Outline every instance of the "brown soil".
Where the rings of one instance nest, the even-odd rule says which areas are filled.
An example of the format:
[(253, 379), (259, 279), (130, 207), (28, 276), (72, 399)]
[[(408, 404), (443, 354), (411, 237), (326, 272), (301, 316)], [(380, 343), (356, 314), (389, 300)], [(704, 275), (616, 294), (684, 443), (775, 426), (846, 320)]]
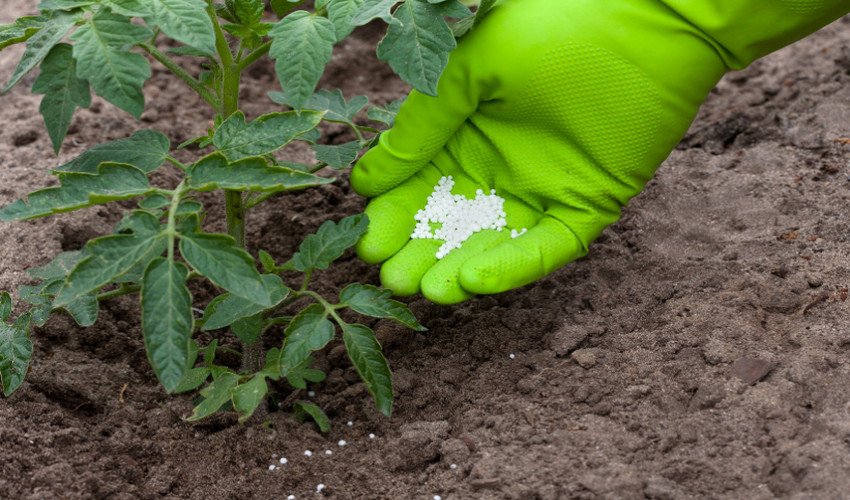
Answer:
[[(391, 420), (378, 415), (338, 345), (317, 360), (330, 374), (313, 399), (328, 411), (335, 427), (327, 437), (283, 412), (269, 412), (266, 424), (239, 425), (227, 416), (192, 425), (182, 420), (192, 407), (192, 396), (169, 397), (158, 387), (146, 362), (135, 301), (129, 297), (106, 304), (96, 327), (83, 330), (61, 316), (35, 332), (36, 353), (28, 380), (11, 399), (0, 401), (0, 498), (257, 498), (314, 497), (317, 483), (328, 485), (323, 496), (338, 498), (659, 498), (842, 498), (850, 491), (850, 349), (847, 257), (850, 186), (848, 175), (850, 111), (850, 18), (724, 79), (715, 90), (691, 130), (648, 187), (594, 246), (590, 256), (523, 290), (443, 308), (416, 298), (410, 305), (431, 331), (418, 335), (382, 321), (376, 326), (395, 374), (398, 402)], [(61, 161), (98, 142), (127, 135), (139, 127), (156, 127), (177, 142), (203, 131), (211, 117), (198, 100), (187, 95), (180, 83), (158, 71), (146, 88), (150, 104), (141, 124), (102, 102), (79, 114)], [(110, 229), (122, 209), (111, 206), (33, 222), (4, 225), (0, 257), (0, 288), (12, 289), (28, 281), (23, 271)], [(57, 164), (37, 112), (38, 99), (21, 88), (2, 98), (0, 139), (1, 203), (52, 182), (47, 169)], [(251, 242), (284, 257), (323, 220), (356, 213), (364, 204), (344, 182), (275, 201), (251, 220)], [(323, 85), (369, 95), (379, 102), (400, 96), (405, 89), (371, 54), (378, 31), (365, 30), (339, 48)], [(321, 291), (330, 293), (352, 280), (377, 281), (377, 271), (350, 256), (318, 278)], [(272, 107), (263, 95), (273, 86), (269, 67), (260, 67), (249, 76), (242, 102), (253, 115)], [(31, 9), (35, 0), (5, 7), (0, 22)], [(9, 75), (18, 49), (0, 55), (0, 75)], [(282, 454), (290, 460), (277, 471), (267, 470)], [(327, 134), (334, 142), (348, 139), (336, 128)]]

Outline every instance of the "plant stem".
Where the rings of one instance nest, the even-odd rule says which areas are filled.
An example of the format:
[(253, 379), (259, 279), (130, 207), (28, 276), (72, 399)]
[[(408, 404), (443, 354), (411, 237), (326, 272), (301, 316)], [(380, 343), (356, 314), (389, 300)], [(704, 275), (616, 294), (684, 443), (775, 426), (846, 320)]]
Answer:
[(121, 285), (118, 289), (106, 292), (101, 293), (97, 295), (97, 300), (102, 301), (107, 300), (121, 296), (139, 292), (141, 290), (141, 286), (137, 285)]
[(193, 77), (165, 54), (149, 43), (143, 43), (138, 45), (183, 81), (202, 98), (215, 109), (219, 109), (220, 105), (217, 100), (209, 90), (199, 81)]
[[(230, 47), (221, 26), (212, 0), (208, 0), (207, 12), (213, 24), (216, 38), (216, 49), (220, 60), (222, 72), (221, 105), (219, 111), (222, 119), (225, 119), (237, 111), (239, 106), (239, 93), (242, 68), (235, 63)], [(242, 191), (225, 190), (225, 204), (227, 231), (229, 235), (233, 237), (239, 247), (245, 248), (245, 229), (246, 207)], [(243, 343), (242, 372), (251, 373), (259, 371), (262, 367), (262, 359), (263, 349), (262, 338), (251, 344)]]
[(251, 344), (247, 344), (243, 343), (242, 362), (241, 371), (244, 373), (254, 373), (262, 369), (262, 364), (263, 344), (261, 339)]
[(186, 181), (185, 179), (175, 188), (168, 214), (168, 219), (166, 231), (168, 236), (168, 242), (167, 253), (169, 261), (174, 261), (174, 248), (177, 236), (176, 219), (179, 206), (181, 200), (186, 191), (184, 187)]
[(241, 72), (269, 52), (271, 46), (271, 42), (265, 42), (250, 53), (239, 62), (237, 67), (239, 70)]
[(239, 247), (245, 248), (245, 206), (242, 193), (241, 191), (231, 191), (229, 190), (225, 192), (226, 209), (226, 219), (228, 234), (234, 238)]

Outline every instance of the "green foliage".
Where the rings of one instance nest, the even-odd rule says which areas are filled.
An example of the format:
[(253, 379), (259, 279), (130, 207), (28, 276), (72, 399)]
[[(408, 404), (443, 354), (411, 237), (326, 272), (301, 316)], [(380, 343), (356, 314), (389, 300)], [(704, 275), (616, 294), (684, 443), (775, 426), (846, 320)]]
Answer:
[(76, 62), (72, 56), (72, 47), (67, 44), (57, 44), (50, 52), (41, 65), (41, 72), (32, 89), (34, 93), (45, 95), (39, 107), (56, 153), (60, 150), (73, 116), (77, 107), (88, 108), (91, 103), (91, 93), (88, 81), (78, 78)]
[(381, 351), (381, 347), (371, 329), (363, 325), (355, 324), (342, 324), (343, 338), (349, 356), (354, 366), (364, 382), (367, 389), (375, 400), (378, 409), (386, 416), (390, 416), (393, 402), (392, 377), (388, 364)]
[(0, 209), (0, 220), (4, 221), (29, 219), (83, 208), (112, 201), (127, 199), (147, 193), (151, 188), (144, 173), (129, 165), (110, 163), (102, 163), (97, 168), (97, 175), (70, 173), (59, 174), (60, 187), (50, 188), (31, 193), (26, 201), (20, 200)]
[(28, 35), (26, 30), (23, 38), (27, 40), (26, 48), (22, 57), (9, 80), (2, 91), (7, 92), (13, 87), (30, 71), (36, 67), (65, 36), (74, 24), (75, 20), (73, 16), (59, 13), (47, 20), (36, 32)]
[(377, 52), (379, 58), (389, 63), (392, 68), (399, 76), (419, 90), (429, 95), (436, 95), (438, 79), (448, 61), (448, 53), (456, 47), (454, 35), (437, 7), (421, 0), (406, 1), (393, 12), (393, 18), (398, 22), (390, 24), (386, 37), (379, 44)]
[(334, 326), (328, 319), (328, 312), (321, 304), (312, 304), (300, 312), (292, 321), (286, 330), (286, 338), (282, 352), (282, 365), (293, 367), (299, 365), (308, 358), (311, 352), (323, 349), (332, 339), (334, 334)]
[(309, 417), (317, 426), (322, 433), (326, 433), (330, 431), (330, 420), (321, 408), (314, 404), (306, 401), (299, 401), (293, 404), (293, 409), (297, 418), (303, 422)]
[(142, 85), (151, 75), (150, 65), (143, 56), (125, 49), (130, 46), (143, 42), (152, 36), (152, 32), (145, 27), (132, 24), (128, 18), (102, 10), (85, 22), (71, 37), (74, 42), (74, 58), (77, 62), (77, 75), (89, 81), (96, 93), (108, 101), (136, 117), (141, 116), (144, 108), (144, 96), (142, 92)]
[(419, 331), (428, 330), (420, 324), (405, 305), (391, 299), (392, 294), (388, 291), (369, 285), (356, 283), (348, 286), (340, 293), (340, 303), (363, 315), (379, 318), (390, 318), (409, 328)]
[(270, 35), (273, 40), (269, 54), (276, 62), (276, 71), (279, 79), (283, 86), (284, 101), (297, 109), (302, 108), (313, 93), (326, 65), (331, 59), (333, 45), (337, 41), (334, 24), (326, 18), (299, 9), (283, 19), (271, 30)]
[(152, 14), (154, 23), (167, 35), (175, 40), (202, 51), (207, 54), (212, 55), (216, 53), (216, 44), (213, 24), (209, 17), (201, 14), (207, 8), (207, 3), (203, 0), (147, 0), (140, 5), (146, 5)]
[(57, 168), (56, 172), (72, 172), (92, 174), (97, 174), (99, 166), (103, 163), (118, 163), (133, 166), (145, 173), (149, 173), (161, 166), (168, 154), (170, 147), (170, 142), (164, 134), (151, 130), (141, 130), (126, 138), (108, 142), (97, 145), (89, 149), (71, 161)]
[(232, 115), (216, 129), (212, 144), (230, 161), (237, 161), (248, 157), (264, 155), (276, 151), (292, 141), (295, 137), (316, 127), (322, 118), (322, 114), (314, 112), (306, 112), (298, 113), (292, 112), (267, 114), (250, 123), (246, 123), (244, 113), (238, 112)]
[[(316, 173), (325, 168), (346, 169), (377, 136), (377, 130), (362, 123), (365, 119), (391, 126), (402, 101), (366, 108), (370, 100), (364, 96), (345, 97), (340, 90), (315, 90), (336, 45), (358, 27), (378, 18), (390, 25), (377, 53), (402, 77), (422, 92), (433, 93), (454, 41), (446, 18), (463, 18), (468, 25), (480, 20), (455, 0), (315, 0), (269, 0), (278, 22), (266, 22), (264, 0), (224, 0), (223, 4), (197, 0), (41, 0), (39, 13), (0, 27), (0, 50), (15, 44), (27, 45), (2, 90), (7, 92), (38, 66), (31, 92), (42, 95), (40, 111), (55, 152), (59, 152), (77, 109), (90, 107), (92, 92), (138, 119), (145, 107), (143, 86), (151, 76), (151, 58), (181, 80), (210, 105), (216, 115), (208, 132), (179, 146), (213, 150), (185, 164), (170, 154), (172, 143), (162, 132), (141, 129), (132, 135), (95, 145), (53, 171), (58, 182), (0, 209), (0, 221), (26, 220), (122, 200), (126, 212), (110, 234), (90, 240), (82, 250), (60, 253), (49, 264), (29, 270), (33, 282), (17, 289), (24, 310), (13, 323), (11, 295), (0, 292), (0, 380), (6, 397), (22, 385), (32, 356), (31, 325), (43, 326), (56, 311), (64, 311), (83, 327), (96, 323), (102, 301), (129, 294), (139, 294), (143, 339), (152, 370), (167, 393), (181, 393), (200, 389), (201, 399), (188, 420), (196, 421), (219, 411), (236, 411), (243, 423), (262, 408), (269, 391), (280, 392), (285, 382), (296, 392), (325, 380), (325, 373), (313, 367), (314, 353), (340, 340), (380, 411), (389, 416), (392, 405), (391, 373), (373, 331), (364, 325), (346, 323), (342, 311), (395, 321), (417, 331), (425, 330), (408, 308), (377, 287), (354, 283), (342, 290), (336, 305), (309, 288), (312, 276), (344, 255), (365, 233), (369, 220), (362, 214), (324, 223), (301, 243), (296, 253), (282, 266), (269, 252), (258, 249), (263, 275), (245, 243), (247, 211), (279, 193), (323, 186), (336, 180)], [(248, 121), (239, 107), (241, 73), (265, 55), (274, 60), (282, 91), (268, 96), (285, 109)], [(226, 234), (204, 232), (200, 227), (216, 227), (198, 194), (217, 191), (225, 197)], [(221, 288), (197, 322), (191, 291), (196, 279)], [(330, 421), (317, 405), (300, 400), (290, 406), (298, 418), (313, 420), (322, 432), (328, 432)], [(317, 158), (310, 165), (281, 159), (292, 141), (309, 142)], [(343, 123), (354, 136), (332, 145), (322, 143), (321, 123)], [(241, 369), (220, 365), (219, 353), (235, 354), (227, 338), (239, 340), (243, 346)], [(196, 59), (203, 72), (186, 70), (174, 54)], [(200, 330), (213, 338), (203, 347), (192, 337)], [(280, 343), (264, 353), (255, 352), (276, 337)]]
[(0, 25), (0, 50), (14, 44), (25, 42), (42, 28), (49, 19), (44, 16), (28, 16), (17, 19), (14, 23), (6, 25)]
[(235, 295), (269, 308), (272, 304), (272, 298), (256, 268), (253, 258), (244, 250), (235, 245), (235, 241), (231, 237), (224, 235), (194, 232), (181, 234), (180, 247), (181, 254), (192, 267), (215, 284)]
[[(270, 308), (232, 294), (224, 294), (215, 298), (207, 307), (204, 313), (202, 330), (207, 331), (224, 328), (243, 318), (252, 317)], [(290, 295), (291, 291), (283, 282), (279, 276), (274, 274), (263, 274), (261, 278), (271, 300), (271, 307), (276, 307)]]
[(62, 307), (70, 304), (81, 297), (95, 291), (131, 271), (141, 262), (147, 262), (164, 252), (168, 238), (153, 215), (139, 213), (132, 233), (107, 236), (89, 241), (85, 248), (85, 257), (74, 268), (65, 280), (54, 301), (54, 307)]
[(293, 269), (303, 272), (311, 271), (315, 269), (326, 269), (348, 249), (354, 245), (365, 233), (368, 226), (368, 218), (363, 214), (343, 218), (339, 223), (332, 221), (325, 221), (316, 233), (307, 237), (301, 244), (297, 253), (292, 257), (290, 264)]
[(388, 103), (385, 107), (375, 106), (369, 108), (367, 115), (370, 120), (377, 121), (382, 123), (389, 127), (393, 125), (395, 118), (399, 111), (404, 101), (402, 98)]
[(192, 167), (189, 174), (191, 186), (199, 191), (209, 191), (219, 189), (261, 192), (274, 192), (296, 190), (331, 183), (334, 179), (329, 179), (283, 167), (269, 165), (266, 159), (259, 157), (250, 157), (230, 163), (221, 153), (217, 152), (201, 160)]
[(7, 323), (9, 312), (11, 308), (11, 299), (8, 293), (3, 292), (0, 296), (3, 312), (0, 323), (0, 382), (2, 386), (4, 396), (9, 396), (21, 386), (28, 370), (33, 350), (32, 342), (29, 336), (29, 328), (30, 318), (29, 314), (22, 315), (12, 324)]
[(188, 273), (186, 266), (174, 260), (160, 257), (152, 261), (146, 270), (143, 278), (141, 291), (142, 327), (148, 359), (163, 387), (170, 392), (178, 388), (181, 383), (188, 368), (187, 363), (190, 341), (193, 329), (192, 302), (190, 293), (186, 285)]
[(317, 160), (326, 164), (335, 169), (343, 169), (349, 167), (356, 159), (361, 149), (360, 143), (357, 140), (339, 145), (328, 145), (316, 144), (312, 146)]

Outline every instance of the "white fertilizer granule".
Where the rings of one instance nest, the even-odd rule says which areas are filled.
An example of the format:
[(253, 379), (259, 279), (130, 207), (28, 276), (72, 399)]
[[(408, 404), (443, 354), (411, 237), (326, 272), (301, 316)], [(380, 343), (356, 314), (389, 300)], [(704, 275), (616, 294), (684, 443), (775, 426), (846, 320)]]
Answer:
[[(441, 259), (460, 246), (475, 233), (488, 229), (503, 231), (507, 225), (504, 207), (505, 199), (497, 195), (494, 189), (488, 194), (479, 188), (473, 200), (461, 195), (455, 195), (451, 192), (455, 184), (452, 176), (447, 176), (440, 179), (428, 199), (425, 208), (419, 211), (414, 217), (417, 222), (410, 239), (432, 239), (444, 241), (436, 253), (437, 259)], [(511, 234), (514, 239), (522, 235), (528, 230), (518, 231), (514, 229)]]

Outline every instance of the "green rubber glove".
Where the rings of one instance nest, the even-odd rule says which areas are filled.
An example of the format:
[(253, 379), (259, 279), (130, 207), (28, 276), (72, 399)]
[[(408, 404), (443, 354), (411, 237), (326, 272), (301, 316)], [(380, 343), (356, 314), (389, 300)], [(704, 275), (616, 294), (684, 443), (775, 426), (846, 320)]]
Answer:
[[(621, 207), (638, 194), (687, 129), (708, 92), (728, 69), (744, 67), (755, 59), (805, 36), (849, 11), (849, 0), (505, 0), (474, 30), (460, 41), (438, 85), (438, 98), (412, 92), (398, 114), (394, 127), (359, 161), (350, 178), (355, 191), (373, 199), (367, 207), (371, 227), (358, 246), (358, 254), (368, 263), (382, 263), (381, 283), (399, 296), (420, 293), (435, 303), (457, 303), (477, 294), (497, 293), (528, 284), (586, 254), (590, 243), (620, 216)], [(440, 241), (409, 238), (415, 224), (413, 215), (422, 208), (440, 177), (451, 175), (456, 180), (455, 192), (474, 198), (475, 189), (495, 189), (506, 201), (508, 231), (480, 231), (440, 261), (434, 257)], [(529, 228), (527, 233), (513, 240), (509, 229)]]

